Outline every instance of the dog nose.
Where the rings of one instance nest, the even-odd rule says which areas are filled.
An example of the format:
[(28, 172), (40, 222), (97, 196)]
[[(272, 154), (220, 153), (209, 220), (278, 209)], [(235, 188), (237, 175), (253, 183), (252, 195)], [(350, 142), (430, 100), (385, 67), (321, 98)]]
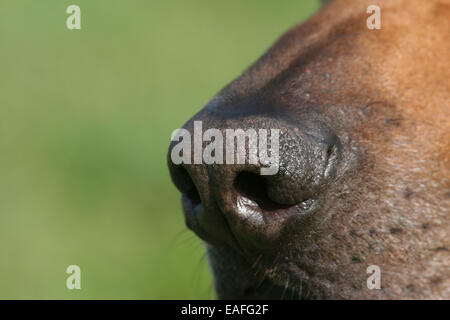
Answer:
[(182, 201), (187, 226), (201, 238), (214, 245), (228, 244), (238, 250), (266, 249), (268, 245), (283, 236), (285, 230), (294, 222), (302, 222), (314, 213), (317, 208), (317, 201), (321, 192), (334, 174), (340, 155), (339, 141), (333, 132), (322, 121), (296, 121), (249, 115), (217, 116), (204, 111), (193, 118), (181, 129), (174, 132), (168, 155), (169, 172), (174, 183), (182, 194)]

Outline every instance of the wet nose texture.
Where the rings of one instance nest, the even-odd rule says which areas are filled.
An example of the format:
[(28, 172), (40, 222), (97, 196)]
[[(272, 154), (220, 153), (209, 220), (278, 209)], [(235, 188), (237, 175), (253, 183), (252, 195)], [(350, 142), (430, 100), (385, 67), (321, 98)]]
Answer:
[[(303, 222), (318, 210), (318, 199), (334, 176), (340, 157), (340, 147), (338, 139), (328, 127), (322, 123), (312, 121), (292, 123), (260, 120), (262, 121), (251, 121), (254, 129), (262, 128), (280, 130), (278, 171), (272, 175), (261, 175), (262, 163), (252, 164), (235, 164), (174, 164), (170, 157), (174, 142), (169, 151), (169, 167), (172, 180), (182, 194), (182, 200), (187, 226), (203, 239), (213, 244), (221, 244), (226, 243), (242, 252), (255, 249), (264, 249), (283, 235), (285, 229), (296, 222), (303, 226), (308, 225)], [(249, 144), (245, 143), (246, 155), (249, 151)], [(220, 128), (221, 131), (225, 133), (225, 128)]]

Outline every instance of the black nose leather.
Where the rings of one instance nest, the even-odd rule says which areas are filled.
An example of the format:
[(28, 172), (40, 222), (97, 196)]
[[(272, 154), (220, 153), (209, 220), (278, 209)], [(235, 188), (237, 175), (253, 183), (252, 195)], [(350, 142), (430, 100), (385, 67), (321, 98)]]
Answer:
[[(315, 120), (274, 119), (263, 116), (237, 115), (214, 115), (205, 111), (200, 113), (188, 122), (183, 128), (191, 134), (191, 163), (174, 163), (172, 158), (177, 144), (180, 140), (173, 141), (170, 147), (168, 159), (170, 173), (173, 181), (182, 194), (182, 200), (187, 226), (203, 239), (213, 244), (219, 245), (225, 243), (243, 252), (248, 248), (265, 248), (269, 242), (274, 241), (283, 236), (283, 232), (293, 221), (300, 221), (313, 214), (317, 208), (317, 199), (333, 175), (340, 156), (339, 141), (330, 129), (322, 122)], [(273, 175), (261, 175), (261, 169), (266, 164), (259, 162), (252, 164), (248, 162), (251, 149), (250, 144), (245, 144), (246, 162), (238, 164), (194, 163), (194, 137), (194, 121), (202, 121), (202, 130), (214, 129), (223, 134), (225, 140), (227, 129), (255, 130), (264, 129), (268, 131), (275, 129), (279, 130), (279, 157), (278, 170)], [(201, 147), (206, 147), (208, 143), (203, 142)]]

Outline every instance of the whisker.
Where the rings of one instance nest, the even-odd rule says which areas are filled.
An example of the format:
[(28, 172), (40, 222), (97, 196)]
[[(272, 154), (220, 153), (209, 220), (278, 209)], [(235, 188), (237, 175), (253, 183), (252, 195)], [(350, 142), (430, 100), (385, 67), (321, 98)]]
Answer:
[(285, 285), (284, 286), (284, 287), (280, 300), (283, 300), (284, 298), (285, 293), (289, 285), (289, 277), (286, 281)]

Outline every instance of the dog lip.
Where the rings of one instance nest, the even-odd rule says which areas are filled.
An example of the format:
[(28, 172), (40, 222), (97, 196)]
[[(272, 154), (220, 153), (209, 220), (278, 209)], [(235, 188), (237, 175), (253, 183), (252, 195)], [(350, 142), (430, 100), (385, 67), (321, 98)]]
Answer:
[(241, 245), (230, 227), (227, 222), (224, 226), (227, 230), (227, 234), (229, 234), (229, 241), (225, 242), (217, 242), (213, 237), (203, 230), (199, 222), (198, 218), (202, 213), (204, 209), (201, 202), (197, 203), (187, 194), (183, 192), (182, 197), (182, 205), (185, 217), (186, 226), (192, 231), (199, 237), (203, 240), (209, 243), (219, 245), (227, 245), (239, 254), (245, 257), (251, 256)]
[(229, 297), (227, 296), (222, 298), (228, 299), (245, 300), (288, 300), (301, 299), (300, 290), (296, 290), (288, 285), (279, 285), (274, 282), (268, 278), (262, 280), (260, 279), (253, 284), (250, 284), (241, 288), (236, 288), (235, 291), (236, 293)]

